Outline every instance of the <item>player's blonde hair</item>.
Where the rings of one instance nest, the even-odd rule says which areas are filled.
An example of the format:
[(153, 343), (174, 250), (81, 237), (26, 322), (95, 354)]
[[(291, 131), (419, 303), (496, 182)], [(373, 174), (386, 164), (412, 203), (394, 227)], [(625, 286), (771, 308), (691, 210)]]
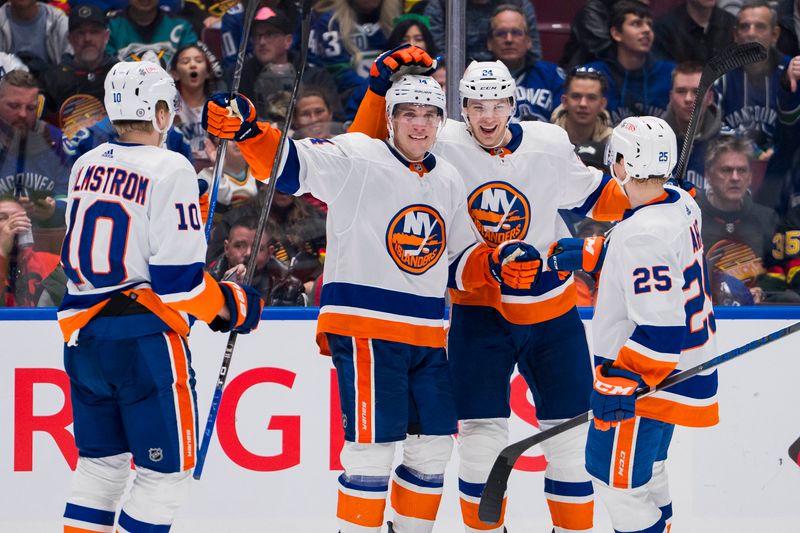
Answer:
[[(112, 121), (112, 125), (119, 136), (129, 132), (136, 131), (146, 133), (151, 133), (155, 131), (152, 120), (118, 120)], [(162, 100), (157, 102), (156, 107), (156, 113), (163, 110), (168, 113), (169, 111), (169, 107), (167, 103)]]

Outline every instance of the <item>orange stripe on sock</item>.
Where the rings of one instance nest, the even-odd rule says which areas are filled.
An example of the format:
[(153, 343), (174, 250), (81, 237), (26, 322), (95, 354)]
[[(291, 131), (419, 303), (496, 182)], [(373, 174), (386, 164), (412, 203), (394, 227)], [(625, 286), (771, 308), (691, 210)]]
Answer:
[(633, 444), (636, 418), (632, 418), (624, 421), (619, 424), (616, 430), (618, 433), (616, 445), (612, 458), (613, 476), (613, 487), (626, 489), (630, 487), (630, 471), (633, 459)]
[(339, 491), (338, 495), (337, 516), (340, 519), (350, 523), (365, 527), (375, 527), (380, 528), (383, 524), (383, 518), (385, 506), (385, 498), (377, 499), (367, 499), (349, 495)]
[(400, 485), (394, 481), (392, 483), (391, 502), (393, 509), (399, 514), (406, 517), (415, 518), (424, 520), (435, 521), (442, 496), (441, 494), (430, 494), (418, 493)]
[(502, 525), (504, 521), (504, 516), (507, 502), (507, 498), (503, 498), (500, 517), (497, 523), (488, 524), (480, 520), (478, 516), (478, 511), (479, 505), (465, 500), (462, 498), (460, 501), (463, 521), (466, 526), (478, 530), (488, 530), (495, 529)]
[(175, 372), (175, 387), (177, 398), (177, 413), (183, 457), (182, 463), (182, 469), (187, 470), (195, 466), (195, 435), (194, 414), (191, 391), (189, 386), (188, 361), (183, 341), (178, 334), (169, 330), (166, 334), (170, 344)]
[(547, 501), (554, 526), (565, 529), (578, 531), (591, 530), (593, 526), (593, 515), (594, 501), (580, 504), (560, 502), (547, 499)]
[(372, 378), (373, 368), (372, 355), (368, 339), (357, 338), (354, 357), (357, 371), (356, 398), (355, 404), (357, 425), (356, 432), (356, 443), (373, 443), (373, 435), (372, 419), (373, 415), (373, 387)]
[(64, 525), (63, 533), (103, 533), (99, 530), (91, 530), (72, 526)]

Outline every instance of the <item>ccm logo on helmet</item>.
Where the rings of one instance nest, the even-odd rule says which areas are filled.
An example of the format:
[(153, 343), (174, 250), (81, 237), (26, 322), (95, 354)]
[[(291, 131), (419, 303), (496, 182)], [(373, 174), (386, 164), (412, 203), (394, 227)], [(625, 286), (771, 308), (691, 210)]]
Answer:
[(487, 243), (493, 247), (510, 239), (521, 239), (526, 236), (530, 221), (530, 204), (526, 197), (518, 190), (506, 182), (495, 181), (485, 184), (478, 188), (470, 194), (468, 202), (469, 213), (477, 229)]
[(432, 207), (425, 205), (417, 204), (401, 209), (391, 220), (386, 233), (386, 244), (390, 255), (398, 267), (405, 272), (417, 275), (422, 274), (436, 264), (445, 249), (445, 231), (444, 222), (440, 214)]

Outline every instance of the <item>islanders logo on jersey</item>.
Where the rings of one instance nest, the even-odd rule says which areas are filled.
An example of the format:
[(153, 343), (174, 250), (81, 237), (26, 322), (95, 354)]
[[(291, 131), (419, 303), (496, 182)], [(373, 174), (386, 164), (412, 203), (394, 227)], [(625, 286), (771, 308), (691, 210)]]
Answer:
[(499, 181), (485, 183), (470, 194), (468, 202), (468, 209), (473, 222), (479, 232), (489, 246), (496, 246), (510, 239), (522, 239), (526, 236), (530, 222), (530, 204), (528, 200), (519, 190), (507, 183)]
[(440, 214), (433, 208), (426, 205), (417, 204), (402, 208), (390, 221), (386, 235), (386, 244), (390, 255), (396, 264), (402, 271), (417, 275), (422, 274), (436, 264), (445, 249), (445, 231), (444, 222)]

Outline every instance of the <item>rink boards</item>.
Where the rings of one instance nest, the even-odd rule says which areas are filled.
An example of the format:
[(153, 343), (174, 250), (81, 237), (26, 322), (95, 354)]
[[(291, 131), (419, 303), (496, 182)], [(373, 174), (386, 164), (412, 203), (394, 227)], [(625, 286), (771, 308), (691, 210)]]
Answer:
[[(335, 499), (342, 434), (335, 378), (329, 358), (318, 355), (314, 341), (315, 310), (267, 310), (260, 330), (238, 339), (215, 434), (202, 480), (194, 483), (190, 500), (182, 509), (172, 531), (179, 533), (266, 531), (309, 533), (336, 532)], [(787, 446), (800, 435), (800, 332), (720, 367), (721, 425), (708, 430), (677, 430), (668, 465), (675, 512), (672, 532), (739, 533), (758, 531), (800, 533), (800, 467), (788, 461)], [(0, 530), (18, 533), (60, 531), (60, 518), (77, 455), (72, 440), (67, 378), (63, 370), (60, 335), (51, 310), (0, 310), (0, 495)], [(537, 448), (521, 460), (511, 479), (507, 525), (512, 532), (549, 530), (549, 517), (542, 493), (544, 460)], [(782, 308), (742, 309), (718, 309), (719, 350), (726, 351), (800, 319), (800, 309)], [(226, 339), (199, 324), (194, 327), (190, 341), (194, 368), (197, 372), (200, 428), (204, 426)], [(517, 440), (537, 430), (535, 415), (525, 383), (516, 375), (512, 391), (512, 439)], [(461, 532), (457, 498), (457, 457), (454, 453), (447, 475), (444, 494), (435, 533)], [(610, 531), (605, 512), (600, 505), (596, 506), (596, 531)]]

